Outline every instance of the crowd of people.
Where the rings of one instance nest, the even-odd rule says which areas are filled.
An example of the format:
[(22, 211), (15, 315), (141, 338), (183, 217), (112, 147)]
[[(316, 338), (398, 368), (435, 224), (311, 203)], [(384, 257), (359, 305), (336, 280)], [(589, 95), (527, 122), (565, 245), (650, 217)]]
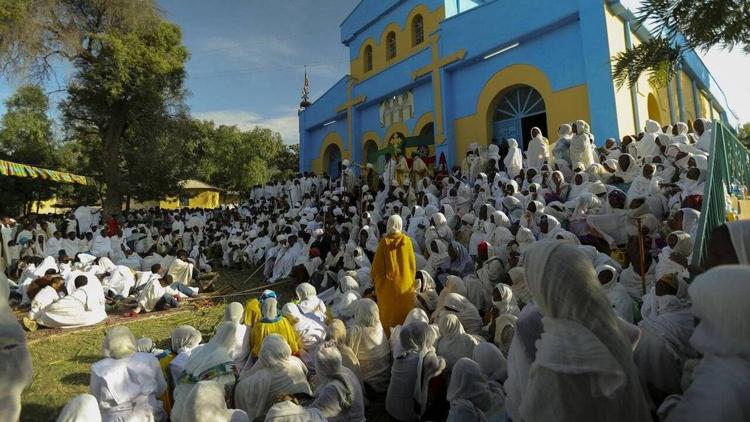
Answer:
[[(702, 420), (742, 421), (750, 418), (750, 322), (746, 301), (750, 294), (750, 223), (726, 223), (709, 235), (706, 265), (691, 265), (712, 138), (707, 120), (697, 120), (692, 133), (684, 123), (663, 127), (651, 120), (640, 135), (607, 140), (597, 149), (588, 125), (582, 121), (560, 127), (553, 145), (534, 127), (525, 152), (514, 139), (484, 147), (472, 144), (461, 164), (449, 170), (442, 158), (433, 170), (417, 155), (408, 160), (403, 150), (387, 156), (384, 173), (343, 161), (340, 178), (302, 174), (287, 182), (255, 187), (243, 205), (213, 210), (143, 210), (126, 212), (103, 223), (96, 208), (81, 207), (62, 221), (46, 215), (16, 222), (4, 217), (1, 225), (4, 275), (0, 300), (27, 311), (23, 326), (76, 327), (102, 322), (108, 308), (136, 313), (169, 308), (212, 287), (203, 281), (217, 267), (258, 268), (269, 288), (246, 302), (227, 304), (224, 317), (207, 343), (193, 326), (175, 326), (167, 349), (158, 349), (151, 339), (136, 339), (124, 325), (107, 330), (102, 359), (91, 367), (90, 394), (71, 399), (58, 420), (282, 421), (366, 420), (366, 409), (380, 402), (391, 419), (400, 421), (441, 420), (459, 421)], [(0, 374), (8, 387), (2, 412), (19, 412), (18, 394), (30, 380), (31, 365), (20, 328), (6, 304), (0, 303), (1, 339), (13, 347), (0, 348), (1, 362), (15, 362)], [(273, 284), (294, 280), (295, 296), (282, 301)]]

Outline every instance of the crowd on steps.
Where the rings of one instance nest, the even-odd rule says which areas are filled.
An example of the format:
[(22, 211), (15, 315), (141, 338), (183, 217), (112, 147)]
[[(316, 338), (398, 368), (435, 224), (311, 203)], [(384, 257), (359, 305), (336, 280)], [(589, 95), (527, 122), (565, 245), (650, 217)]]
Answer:
[[(706, 266), (691, 266), (712, 137), (707, 121), (697, 120), (691, 133), (684, 123), (663, 127), (649, 120), (641, 134), (606, 140), (598, 149), (586, 121), (561, 126), (553, 144), (535, 127), (525, 152), (514, 139), (487, 146), (471, 145), (461, 163), (450, 170), (442, 159), (431, 169), (420, 156), (397, 151), (387, 157), (383, 173), (344, 160), (340, 178), (303, 173), (291, 180), (255, 187), (241, 205), (211, 210), (133, 210), (101, 221), (98, 208), (82, 206), (63, 218), (51, 216), (2, 217), (0, 270), (0, 377), (4, 386), (0, 420), (15, 420), (21, 410), (20, 393), (31, 380), (31, 361), (22, 329), (86, 327), (107, 319), (107, 310), (127, 310), (135, 314), (180, 306), (180, 301), (211, 289), (211, 275), (219, 267), (258, 269), (269, 288), (243, 303), (229, 303), (209, 339), (191, 326), (174, 327), (167, 348), (158, 348), (150, 338), (137, 339), (126, 326), (111, 326), (102, 342), (102, 359), (92, 365), (89, 393), (72, 398), (57, 421), (359, 421), (376, 416), (401, 421), (439, 420), (460, 421), (750, 421), (750, 222), (729, 222), (710, 233)], [(295, 282), (294, 297), (281, 297), (272, 284), (282, 281)], [(20, 325), (10, 308), (27, 311)], [(375, 407), (388, 414), (373, 416)]]

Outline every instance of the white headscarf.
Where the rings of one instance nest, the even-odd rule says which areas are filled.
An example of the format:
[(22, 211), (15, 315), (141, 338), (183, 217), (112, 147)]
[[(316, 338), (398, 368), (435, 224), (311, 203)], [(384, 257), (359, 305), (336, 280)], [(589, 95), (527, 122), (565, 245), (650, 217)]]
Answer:
[(491, 405), (491, 398), (486, 379), (478, 363), (467, 357), (458, 360), (455, 365), (453, 370), (447, 392), (447, 400), (451, 403), (451, 407), (459, 406), (466, 411), (472, 411), (476, 414), (474, 420), (484, 420), (484, 416), (483, 411), (489, 409)]
[(389, 217), (386, 230), (388, 235), (400, 233), (402, 229), (402, 225), (403, 223), (401, 217), (398, 215), (393, 215)]
[(189, 351), (199, 345), (202, 340), (201, 332), (189, 325), (182, 325), (174, 329), (171, 334), (171, 345), (173, 353), (181, 353)]
[(473, 356), (474, 348), (480, 341), (476, 337), (466, 333), (459, 319), (455, 314), (449, 313), (445, 313), (440, 316), (438, 323), (441, 336), (437, 344), (437, 352), (439, 356), (445, 358), (447, 367), (451, 368), (460, 358)]
[(249, 421), (248, 415), (244, 411), (228, 409), (226, 404), (224, 386), (214, 381), (199, 381), (187, 396), (185, 408), (181, 420), (185, 422), (201, 422), (205, 421), (230, 422), (234, 422)]
[(89, 394), (81, 394), (69, 401), (63, 409), (57, 419), (57, 422), (101, 422), (102, 420), (97, 399), (93, 396)]
[(222, 364), (229, 364), (234, 362), (230, 354), (235, 342), (237, 326), (235, 322), (223, 322), (217, 326), (215, 334), (207, 344), (193, 352), (185, 364), (184, 371), (194, 377), (197, 377), (207, 370)]
[[(609, 411), (620, 420), (649, 420), (649, 414), (644, 395), (633, 360), (630, 341), (620, 327), (618, 320), (598, 282), (594, 268), (585, 254), (566, 242), (551, 240), (538, 242), (524, 256), (526, 282), (543, 316), (544, 332), (536, 343), (537, 351), (520, 411), (525, 421), (546, 419), (554, 415), (561, 420), (574, 417), (570, 409), (571, 403), (591, 402), (593, 397), (599, 397), (598, 412)], [(557, 389), (562, 385), (571, 385), (571, 379), (580, 380), (579, 387), (561, 391)], [(542, 408), (541, 403), (550, 404), (548, 398), (553, 395), (564, 398), (553, 405)]]

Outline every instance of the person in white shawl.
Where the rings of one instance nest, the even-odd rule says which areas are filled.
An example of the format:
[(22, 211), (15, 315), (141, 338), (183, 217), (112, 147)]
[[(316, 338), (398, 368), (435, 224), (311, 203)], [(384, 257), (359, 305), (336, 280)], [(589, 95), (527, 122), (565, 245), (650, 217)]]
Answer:
[(440, 332), (440, 338), (436, 346), (437, 354), (445, 359), (447, 368), (449, 371), (460, 358), (473, 356), (474, 347), (482, 341), (480, 338), (466, 333), (459, 319), (455, 314), (444, 313), (438, 321), (438, 325)]
[(573, 133), (574, 134), (570, 144), (570, 155), (571, 163), (582, 163), (585, 169), (597, 162), (594, 156), (594, 148), (589, 126), (584, 120), (578, 120), (572, 125)]
[(690, 275), (687, 273), (688, 259), (692, 253), (693, 247), (693, 242), (690, 235), (682, 231), (677, 231), (670, 233), (667, 237), (667, 241), (668, 247), (663, 248), (659, 256), (655, 269), (655, 276), (657, 280), (668, 274), (683, 275)]
[(56, 422), (101, 422), (102, 418), (96, 398), (89, 394), (80, 394), (69, 401), (65, 406), (56, 420)]
[(250, 368), (244, 370), (236, 387), (234, 395), (236, 408), (244, 410), (252, 420), (266, 413), (279, 395), (304, 393), (312, 396), (312, 391), (307, 380), (307, 369), (302, 361), (291, 355), (291, 349), (283, 337), (276, 334), (270, 334), (264, 338), (257, 362)]
[(604, 264), (596, 267), (597, 277), (615, 313), (621, 318), (630, 323), (635, 323), (636, 304), (623, 286), (618, 281), (619, 276), (617, 270), (612, 266)]
[(44, 308), (38, 315), (37, 324), (52, 328), (71, 328), (94, 325), (106, 319), (105, 299), (102, 287), (97, 278), (93, 276), (79, 275), (74, 282), (75, 290), (70, 294)]
[(494, 401), (502, 397), (490, 391), (487, 380), (478, 363), (466, 357), (457, 361), (453, 370), (447, 392), (447, 399), (450, 404), (450, 410), (447, 418), (448, 422), (481, 421), (488, 420), (484, 412), (490, 410)]
[(137, 352), (136, 339), (127, 327), (117, 326), (108, 331), (103, 343), (104, 359), (91, 366), (90, 392), (98, 401), (103, 421), (139, 420), (144, 421), (164, 421), (167, 417), (162, 404), (158, 399), (167, 387), (157, 358), (151, 354)]
[(472, 359), (479, 365), (483, 375), (487, 378), (487, 386), (492, 396), (492, 402), (490, 408), (485, 411), (488, 420), (505, 420), (505, 393), (502, 385), (507, 377), (507, 362), (500, 349), (491, 343), (483, 342), (476, 346)]
[(543, 136), (541, 130), (537, 127), (531, 128), (531, 135), (532, 139), (529, 143), (527, 151), (527, 164), (528, 168), (540, 169), (542, 165), (550, 160), (549, 141)]
[(365, 401), (361, 385), (356, 375), (342, 364), (342, 356), (336, 346), (332, 344), (320, 348), (315, 355), (316, 376), (319, 384), (315, 391), (315, 400), (307, 407), (319, 410), (326, 419), (333, 422), (344, 421), (365, 422)]
[(33, 372), (31, 356), (27, 347), (26, 336), (16, 317), (8, 305), (9, 289), (8, 282), (0, 278), (0, 383), (3, 387), (0, 391), (0, 420), (18, 421), (21, 411), (21, 394), (24, 388), (32, 382)]
[(519, 175), (523, 167), (523, 159), (521, 150), (518, 145), (518, 143), (515, 139), (511, 138), (506, 141), (508, 146), (508, 151), (504, 159), (505, 170), (509, 177), (512, 179)]
[(314, 286), (308, 283), (300, 283), (295, 289), (295, 293), (299, 302), (298, 304), (302, 313), (309, 317), (313, 317), (320, 322), (323, 323), (326, 318), (326, 304), (319, 298), (318, 298), (316, 290)]
[(214, 381), (199, 381), (189, 395), (187, 399), (188, 404), (182, 422), (203, 422), (207, 421), (226, 422), (250, 422), (248, 416), (243, 410), (229, 409), (228, 410), (224, 394), (225, 394), (223, 386)]
[(427, 410), (429, 386), (431, 379), (441, 374), (445, 367), (445, 360), (436, 355), (434, 347), (437, 336), (434, 329), (423, 321), (414, 321), (404, 325), (398, 334), (402, 350), (395, 358), (391, 373), (391, 379), (386, 398), (386, 410), (391, 417), (401, 421), (419, 421)]
[(250, 353), (250, 344), (251, 330), (243, 323), (244, 317), (244, 309), (243, 305), (237, 302), (232, 302), (227, 305), (224, 315), (224, 321), (232, 322), (236, 324), (235, 337), (234, 345), (230, 350), (230, 355), (234, 360), (237, 367), (242, 369)]
[(439, 321), (442, 314), (451, 313), (457, 315), (462, 325), (465, 329), (467, 333), (480, 336), (482, 327), (482, 319), (476, 307), (463, 295), (456, 293), (449, 293), (446, 297), (433, 316), (433, 319)]
[(217, 326), (215, 334), (207, 344), (192, 352), (185, 365), (183, 371), (175, 381), (176, 386), (174, 392), (174, 403), (171, 413), (171, 421), (181, 422), (187, 415), (189, 403), (188, 398), (198, 382), (211, 380), (220, 384), (225, 392), (225, 396), (228, 396), (235, 384), (238, 371), (230, 354), (236, 338), (237, 324), (232, 322), (223, 322)]
[(516, 324), (520, 311), (513, 296), (512, 288), (506, 284), (498, 283), (493, 290), (492, 296), (493, 306), (490, 315), (491, 320), (488, 326), (489, 338), (502, 351), (507, 354), (514, 334)]
[[(614, 421), (651, 420), (647, 403), (632, 356), (631, 345), (597, 280), (595, 271), (587, 257), (574, 246), (562, 241), (542, 241), (531, 247), (525, 256), (526, 283), (543, 316), (543, 334), (536, 344), (536, 352), (520, 407), (520, 419), (530, 421), (562, 421), (605, 420)], [(553, 402), (548, 397), (557, 397)]]
[(202, 340), (201, 332), (189, 325), (182, 325), (175, 328), (171, 334), (171, 351), (177, 356), (168, 364), (169, 372), (169, 377), (171, 377), (169, 384), (173, 386), (178, 378), (181, 374), (188, 359), (193, 351), (197, 349)]
[(713, 140), (713, 134), (711, 124), (708, 120), (703, 118), (698, 118), (694, 124), (695, 134), (699, 137), (695, 147), (700, 150), (707, 153), (711, 153), (712, 146)]
[(659, 148), (656, 142), (657, 138), (662, 131), (659, 123), (653, 120), (646, 120), (645, 125), (645, 133), (641, 139), (641, 140), (630, 146), (636, 150), (636, 158), (639, 162), (643, 163), (646, 157), (658, 155), (660, 152)]
[(380, 321), (378, 308), (376, 303), (369, 299), (359, 299), (354, 306), (354, 320), (352, 326), (348, 328), (346, 343), (352, 350), (359, 361), (364, 383), (377, 392), (386, 392), (390, 377), (391, 355), (387, 337)]
[(171, 275), (174, 281), (182, 284), (189, 287), (192, 281), (194, 265), (188, 261), (187, 254), (185, 251), (180, 251), (177, 257), (172, 262), (167, 271), (167, 274)]
[(668, 274), (659, 279), (649, 293), (644, 297), (641, 309), (642, 321), (638, 324), (642, 332), (641, 339), (634, 353), (634, 358), (641, 375), (653, 397), (658, 401), (667, 395), (681, 392), (682, 367), (688, 358), (694, 357), (694, 353), (688, 342), (694, 328), (693, 316), (687, 290), (688, 285), (673, 274)]
[(99, 266), (105, 275), (104, 283), (106, 286), (108, 291), (117, 296), (125, 297), (129, 296), (131, 290), (135, 284), (135, 277), (133, 273), (128, 267), (120, 265), (115, 265), (108, 257), (101, 257), (98, 261)]
[(692, 382), (666, 418), (666, 422), (674, 422), (690, 420), (713, 420), (729, 422), (747, 421), (750, 416), (750, 402), (747, 398), (747, 393), (750, 389), (750, 309), (747, 305), (747, 299), (750, 295), (750, 269), (746, 266), (721, 266), (710, 270), (697, 278), (691, 285), (688, 291), (692, 301), (693, 313), (698, 322), (690, 339), (690, 344), (703, 357), (694, 369)]
[(314, 368), (315, 360), (315, 355), (320, 345), (326, 337), (326, 332), (324, 324), (315, 317), (311, 318), (304, 314), (300, 305), (290, 302), (282, 306), (282, 315), (292, 323), (298, 339), (298, 344), (300, 348), (300, 357), (308, 368)]

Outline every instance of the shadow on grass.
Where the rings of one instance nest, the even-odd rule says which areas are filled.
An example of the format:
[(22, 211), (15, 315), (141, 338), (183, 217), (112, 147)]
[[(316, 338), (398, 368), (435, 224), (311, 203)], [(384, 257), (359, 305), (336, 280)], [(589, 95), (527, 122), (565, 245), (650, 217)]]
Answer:
[(59, 408), (43, 404), (35, 403), (24, 403), (22, 408), (20, 421), (24, 422), (26, 421), (33, 422), (56, 421), (58, 415), (62, 408)]
[(84, 355), (80, 356), (74, 357), (70, 359), (71, 362), (75, 362), (81, 364), (92, 364), (104, 358), (102, 356), (90, 355)]
[(61, 383), (69, 385), (81, 385), (88, 386), (90, 381), (90, 373), (86, 372), (79, 372), (77, 373), (72, 373), (65, 376), (60, 379)]

